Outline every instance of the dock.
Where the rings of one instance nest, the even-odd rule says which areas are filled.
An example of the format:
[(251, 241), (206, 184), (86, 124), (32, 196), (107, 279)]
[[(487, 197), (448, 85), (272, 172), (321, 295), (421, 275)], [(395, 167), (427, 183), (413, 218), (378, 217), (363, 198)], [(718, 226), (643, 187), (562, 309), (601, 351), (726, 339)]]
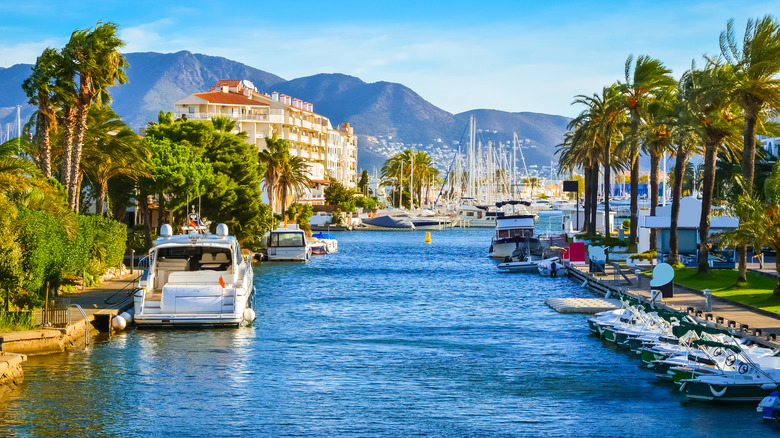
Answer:
[[(706, 309), (706, 301), (704, 293), (675, 283), (673, 298), (663, 298), (657, 307), (688, 313), (699, 322), (713, 327), (733, 330), (736, 336), (750, 340), (770, 348), (780, 348), (780, 315), (712, 295), (710, 309)], [(588, 265), (568, 265), (568, 274), (571, 279), (594, 292), (609, 298), (617, 293), (624, 294), (646, 302), (650, 302), (650, 277), (632, 269), (621, 267), (616, 263), (608, 264), (604, 267), (604, 272), (596, 273), (588, 273)], [(770, 273), (772, 268), (763, 268), (762, 273)]]

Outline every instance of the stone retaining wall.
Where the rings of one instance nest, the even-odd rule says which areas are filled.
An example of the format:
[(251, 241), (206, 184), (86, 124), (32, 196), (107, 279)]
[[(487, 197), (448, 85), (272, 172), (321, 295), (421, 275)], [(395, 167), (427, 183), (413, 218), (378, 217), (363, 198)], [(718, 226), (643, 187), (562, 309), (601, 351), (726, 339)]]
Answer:
[[(83, 346), (86, 342), (85, 338), (87, 321), (82, 320), (65, 328), (59, 329), (42, 329), (18, 332), (7, 333), (0, 335), (0, 352), (17, 353), (29, 355), (36, 355), (62, 352), (77, 346)], [(90, 327), (92, 333), (97, 331)]]
[(4, 396), (5, 394), (14, 390), (22, 383), (24, 374), (21, 366), (22, 362), (26, 361), (26, 356), (21, 354), (16, 354), (0, 352), (0, 397)]

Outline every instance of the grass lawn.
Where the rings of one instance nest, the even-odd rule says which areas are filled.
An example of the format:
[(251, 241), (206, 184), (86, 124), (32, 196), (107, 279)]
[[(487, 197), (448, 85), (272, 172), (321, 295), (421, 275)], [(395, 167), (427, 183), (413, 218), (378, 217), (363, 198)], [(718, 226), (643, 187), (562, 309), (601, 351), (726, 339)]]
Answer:
[(737, 285), (738, 270), (732, 269), (712, 269), (709, 274), (699, 275), (696, 268), (681, 268), (675, 270), (674, 282), (695, 289), (701, 290), (708, 289), (712, 290), (713, 294), (737, 302), (775, 312), (780, 314), (780, 297), (774, 297), (772, 293), (777, 283), (777, 277), (767, 277), (750, 272), (747, 273), (747, 284)]

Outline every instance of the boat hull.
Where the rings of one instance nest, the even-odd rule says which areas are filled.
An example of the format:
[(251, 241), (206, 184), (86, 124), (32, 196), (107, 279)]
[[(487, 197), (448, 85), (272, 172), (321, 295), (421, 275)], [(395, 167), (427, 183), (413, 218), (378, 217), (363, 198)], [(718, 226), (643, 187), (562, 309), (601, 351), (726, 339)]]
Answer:
[(683, 379), (681, 389), (687, 398), (698, 401), (711, 402), (757, 402), (770, 395), (770, 393), (777, 390), (777, 385), (773, 388), (765, 389), (763, 384), (752, 383), (748, 384), (730, 384), (720, 385), (699, 379)]

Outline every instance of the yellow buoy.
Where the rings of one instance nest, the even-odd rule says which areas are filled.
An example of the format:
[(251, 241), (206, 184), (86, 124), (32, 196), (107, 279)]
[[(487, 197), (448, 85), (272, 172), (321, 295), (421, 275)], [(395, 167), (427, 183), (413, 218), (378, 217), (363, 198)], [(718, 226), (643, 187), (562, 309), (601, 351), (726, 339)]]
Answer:
[(426, 232), (425, 242), (427, 243), (431, 243), (432, 239), (431, 238), (431, 234), (430, 232)]

